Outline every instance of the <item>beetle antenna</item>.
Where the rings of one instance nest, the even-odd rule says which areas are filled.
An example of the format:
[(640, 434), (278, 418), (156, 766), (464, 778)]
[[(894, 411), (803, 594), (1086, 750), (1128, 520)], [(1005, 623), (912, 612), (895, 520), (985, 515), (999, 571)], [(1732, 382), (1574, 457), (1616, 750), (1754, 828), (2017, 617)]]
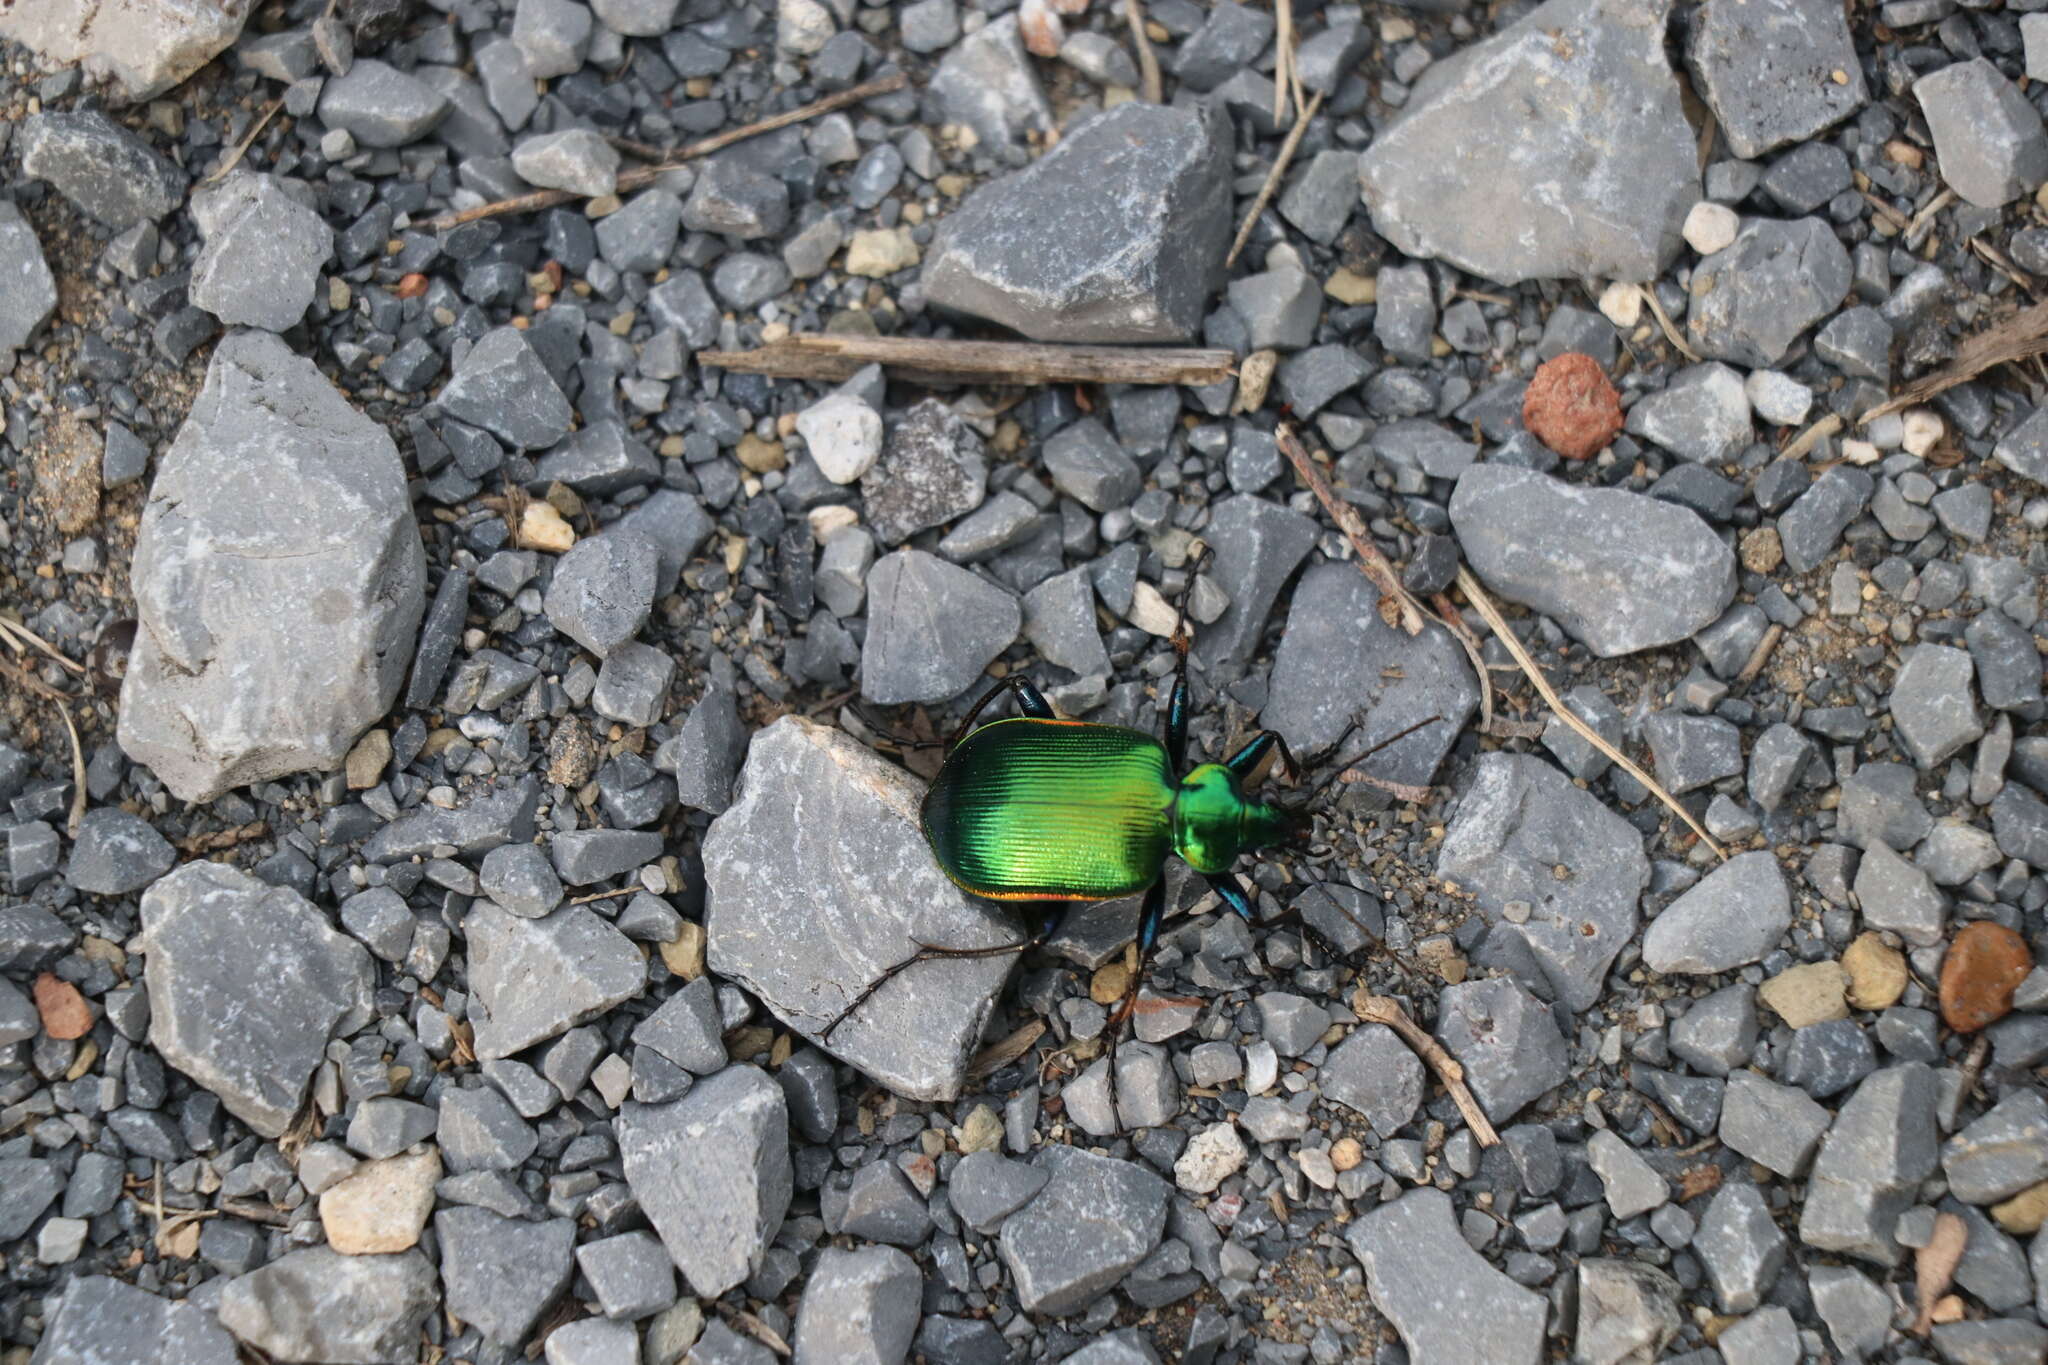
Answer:
[[(1364, 759), (1393, 745), (1428, 726), (1444, 720), (1439, 713), (1417, 722), (1382, 740), (1341, 764), (1332, 765), (1333, 770), (1312, 788), (1302, 804), (1302, 809), (1308, 809), (1348, 770)], [(1362, 722), (1355, 720), (1329, 752), (1340, 751), (1344, 743)]]

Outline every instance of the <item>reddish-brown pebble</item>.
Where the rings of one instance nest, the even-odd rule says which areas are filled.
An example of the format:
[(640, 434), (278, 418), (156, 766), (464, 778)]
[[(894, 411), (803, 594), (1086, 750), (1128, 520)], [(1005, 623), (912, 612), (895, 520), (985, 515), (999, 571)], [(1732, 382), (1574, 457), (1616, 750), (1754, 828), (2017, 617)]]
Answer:
[(1525, 427), (1551, 449), (1566, 459), (1583, 460), (1603, 449), (1624, 426), (1618, 395), (1596, 359), (1584, 353), (1566, 352), (1539, 365), (1525, 393), (1522, 412)]
[(2024, 939), (2009, 928), (1989, 920), (1967, 924), (1955, 935), (1943, 963), (1939, 987), (1940, 1008), (1945, 1021), (1957, 1032), (1972, 1032), (1983, 1028), (2010, 1013), (2014, 992), (2032, 969), (2031, 953)]
[(48, 972), (38, 975), (33, 987), (33, 999), (45, 1032), (55, 1040), (74, 1040), (90, 1032), (93, 1021), (91, 1008), (76, 987)]

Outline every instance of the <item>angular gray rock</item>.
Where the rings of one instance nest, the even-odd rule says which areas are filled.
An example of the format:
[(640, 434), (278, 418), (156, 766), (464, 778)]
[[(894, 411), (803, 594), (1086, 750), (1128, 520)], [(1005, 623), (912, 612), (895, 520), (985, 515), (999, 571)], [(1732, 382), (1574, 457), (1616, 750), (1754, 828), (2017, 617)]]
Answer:
[(1815, 135), (1859, 110), (1869, 99), (1861, 64), (1855, 52), (1844, 12), (1826, 0), (1708, 0), (1693, 16), (1686, 53), (1699, 92), (1713, 112), (1734, 156), (1750, 160)]
[(1350, 563), (1325, 563), (1305, 572), (1295, 587), (1284, 632), (1275, 659), (1261, 723), (1281, 733), (1296, 754), (1308, 754), (1336, 743), (1356, 718), (1364, 722), (1345, 748), (1351, 753), (1369, 748), (1433, 716), (1442, 718), (1357, 764), (1373, 777), (1411, 785), (1426, 785), (1478, 704), (1478, 691), (1467, 656), (1445, 628), (1430, 621), (1416, 637), (1388, 623), (1379, 614), (1380, 591)]
[(1654, 279), (1679, 250), (1682, 223), (1699, 194), (1694, 134), (1681, 109), (1679, 84), (1663, 52), (1669, 0), (1550, 0), (1499, 33), (1431, 66), (1416, 83), (1401, 117), (1375, 139), (1359, 161), (1363, 191), (1376, 230), (1407, 257), (1443, 259), (1481, 277), (1512, 285), (1531, 278)]
[(1880, 1351), (1887, 1339), (1893, 1306), (1890, 1296), (1861, 1272), (1846, 1266), (1814, 1266), (1808, 1273), (1808, 1286), (1816, 1311), (1828, 1328), (1830, 1337), (1846, 1360), (1857, 1361)]
[(508, 1218), (480, 1207), (443, 1208), (434, 1218), (434, 1232), (439, 1243), (445, 1312), (479, 1331), (487, 1341), (504, 1348), (518, 1348), (572, 1278), (576, 1222), (566, 1217), (537, 1222)]
[(700, 1081), (682, 1098), (663, 1104), (627, 1103), (618, 1117), (618, 1141), (627, 1184), (696, 1297), (715, 1298), (755, 1275), (787, 1210), (792, 1190), (787, 1101), (779, 1084), (755, 1066), (734, 1065)]
[(1535, 756), (1495, 753), (1482, 756), (1471, 787), (1461, 800), (1438, 855), (1437, 876), (1472, 892), (1490, 931), (1474, 956), (1483, 963), (1534, 967), (1569, 1009), (1589, 1008), (1602, 993), (1607, 969), (1636, 931), (1639, 897), (1649, 882), (1650, 870), (1639, 833), (1598, 799)]
[(32, 115), (22, 121), (15, 142), (24, 175), (46, 180), (82, 212), (117, 231), (162, 217), (180, 204), (187, 186), (184, 173), (137, 135), (96, 111), (76, 113), (54, 112)]
[(1319, 531), (1315, 521), (1278, 503), (1242, 493), (1216, 503), (1203, 538), (1213, 552), (1207, 572), (1229, 595), (1229, 605), (1219, 618), (1197, 629), (1192, 654), (1212, 679), (1220, 683), (1241, 673), (1260, 643), (1270, 611), (1286, 583), (1314, 545)]
[(2038, 485), (2048, 486), (2048, 404), (2036, 409), (1998, 440), (1992, 451), (1993, 458), (2008, 469)]
[[(137, 1365), (147, 1362), (175, 1362), (179, 1365), (236, 1365), (240, 1357), (233, 1340), (205, 1309), (190, 1303), (168, 1301), (119, 1280), (99, 1275), (80, 1275), (69, 1280), (48, 1319), (32, 1361), (37, 1365)], [(335, 1357), (336, 1365), (350, 1365), (342, 1357)]]
[(1980, 208), (1995, 209), (2038, 188), (2048, 177), (2048, 131), (2028, 98), (1990, 61), (1977, 57), (1928, 72), (1913, 83), (1913, 91), (1933, 137), (1941, 178), (1962, 199)]
[(950, 947), (991, 947), (1023, 941), (1022, 927), (1011, 910), (959, 892), (938, 868), (919, 831), (920, 782), (840, 732), (791, 716), (755, 734), (734, 805), (712, 824), (703, 842), (709, 963), (713, 971), (751, 991), (796, 1031), (908, 1099), (950, 1099), (956, 1094), (1014, 960), (1010, 955), (926, 961), (897, 974), (825, 1037), (824, 1032), (869, 984), (916, 952), (918, 942)]
[(1549, 1010), (1517, 982), (1507, 978), (1490, 978), (1448, 986), (1440, 995), (1436, 1036), (1465, 1069), (1466, 1079), (1476, 1099), (1496, 1124), (1507, 1122), (1527, 1104), (1564, 1081), (1568, 1070), (1568, 1049)]
[(52, 313), (57, 302), (55, 279), (47, 264), (34, 228), (12, 202), (0, 203), (0, 279), (8, 280), (8, 287), (0, 297), (0, 363), (4, 363), (31, 338)]
[(1952, 1195), (1971, 1204), (1993, 1204), (2048, 1179), (2048, 1104), (2036, 1090), (2018, 1089), (2009, 1092), (1998, 1104), (1947, 1141), (1942, 1150), (1942, 1164)]
[(1489, 587), (1513, 601), (1550, 615), (1601, 657), (1614, 657), (1687, 639), (1719, 618), (1733, 598), (1736, 580), (1734, 552), (1690, 509), (1626, 490), (1577, 486), (1526, 469), (1479, 463), (1459, 478), (1448, 509), (1467, 562)]
[(1117, 1284), (1156, 1248), (1165, 1226), (1170, 1185), (1137, 1163), (1099, 1156), (1075, 1147), (1055, 1144), (1042, 1147), (1032, 1164), (1049, 1169), (1052, 1178), (1031, 1202), (1004, 1221), (996, 1247), (1015, 1284), (1021, 1306), (1027, 1313), (1061, 1316), (1078, 1311)]
[(104, 806), (90, 809), (80, 822), (65, 871), (65, 879), (76, 889), (97, 895), (123, 895), (140, 889), (170, 870), (176, 860), (175, 848), (144, 819), (118, 807)]
[(1022, 624), (1022, 609), (1013, 595), (976, 574), (908, 546), (876, 562), (868, 576), (868, 630), (861, 654), (860, 676), (862, 696), (881, 705), (948, 700), (975, 685), (990, 662), (1014, 641)]
[(1850, 1255), (1887, 1267), (1897, 1264), (1901, 1252), (1893, 1234), (1898, 1217), (1913, 1203), (1920, 1183), (1932, 1173), (1940, 1156), (1935, 1118), (1938, 1090), (1935, 1074), (1923, 1063), (1909, 1062), (1878, 1071), (1865, 1079), (1838, 1113), (1816, 1158), (1799, 1227), (1800, 1240), (1809, 1246)]
[(1745, 1313), (1754, 1309), (1777, 1279), (1789, 1255), (1789, 1242), (1771, 1217), (1769, 1206), (1760, 1189), (1749, 1180), (1724, 1182), (1707, 1207), (1692, 1241), (1692, 1248), (1706, 1270), (1723, 1313)]
[(982, 440), (950, 407), (934, 398), (920, 401), (890, 430), (883, 455), (860, 479), (865, 521), (883, 545), (896, 545), (918, 532), (940, 526), (977, 508), (985, 496), (987, 471)]
[(235, 41), (250, 13), (236, 5), (169, 5), (150, 0), (104, 0), (85, 6), (70, 0), (20, 0), (0, 12), (0, 36), (22, 44), (56, 65), (78, 65), (89, 81), (107, 87), (107, 95), (121, 102), (142, 103), (183, 82)]
[(491, 901), (476, 901), (462, 926), (467, 945), (475, 1053), (482, 1061), (500, 1060), (560, 1033), (638, 995), (645, 987), (646, 963), (626, 936), (585, 906), (565, 905), (540, 918), (519, 918)]
[(192, 213), (206, 240), (191, 270), (190, 301), (230, 326), (251, 326), (279, 333), (298, 323), (314, 299), (321, 272), (333, 252), (333, 233), (319, 214), (289, 195), (274, 175), (242, 173), (193, 197)]
[(1420, 1107), (1424, 1092), (1423, 1063), (1387, 1026), (1367, 1023), (1352, 1033), (1331, 1054), (1320, 1070), (1319, 1081), (1324, 1097), (1361, 1114), (1382, 1139), (1392, 1137), (1411, 1120)]
[(1744, 221), (1733, 243), (1703, 260), (1694, 270), (1686, 326), (1687, 336), (1701, 354), (1753, 367), (1775, 366), (1785, 357), (1801, 333), (1836, 312), (1853, 283), (1850, 258), (1828, 221), (1815, 217), (1788, 221), (1759, 218)]
[(142, 950), (148, 958), (149, 1042), (165, 1061), (220, 1098), (225, 1107), (263, 1137), (278, 1138), (296, 1115), (313, 1072), (324, 1058), (329, 1039), (351, 1035), (372, 1019), (373, 967), (363, 946), (330, 928), (320, 911), (290, 888), (269, 886), (231, 866), (194, 861), (158, 880), (141, 898)]
[(151, 767), (180, 799), (205, 802), (234, 787), (299, 772), (337, 768), (362, 732), (388, 711), (403, 681), (424, 607), (424, 558), (397, 449), (385, 431), (350, 405), (315, 368), (268, 332), (237, 332), (216, 348), (202, 391), (161, 462), (143, 511), (131, 572), (140, 624), (123, 686), (118, 735), (128, 756)]
[(1919, 767), (1926, 770), (1938, 767), (1984, 733), (1973, 696), (1974, 664), (1970, 652), (1951, 646), (1923, 643), (1909, 650), (1897, 673), (1887, 705), (1897, 730)]
[(549, 623), (602, 659), (634, 638), (650, 616), (659, 577), (660, 553), (653, 540), (630, 529), (615, 528), (608, 533), (580, 540), (558, 560), (543, 604)]
[(483, 334), (466, 353), (436, 397), (436, 403), (445, 414), (483, 428), (521, 449), (546, 449), (567, 435), (573, 415), (572, 408), (523, 331), (506, 325)]
[(345, 129), (361, 147), (398, 148), (417, 140), (438, 125), (454, 107), (448, 98), (414, 77), (377, 59), (357, 59), (345, 75), (328, 78), (322, 88), (318, 106), (319, 119), (330, 128)]
[(1589, 1166), (1600, 1179), (1612, 1214), (1618, 1220), (1627, 1219), (1661, 1206), (1671, 1198), (1668, 1182), (1642, 1157), (1609, 1128), (1593, 1133), (1586, 1146)]
[(1881, 840), (1871, 843), (1858, 863), (1853, 887), (1866, 927), (1896, 933), (1912, 947), (1931, 947), (1942, 941), (1948, 902), (1925, 871), (1902, 857)]
[(1768, 849), (1739, 854), (1720, 865), (1653, 919), (1642, 941), (1644, 965), (1662, 974), (1710, 975), (1759, 961), (1775, 948), (1792, 923), (1790, 893), (1775, 856)]
[(1751, 1070), (1731, 1071), (1724, 1093), (1719, 1135), (1727, 1146), (1779, 1175), (1795, 1177), (1801, 1174), (1829, 1124), (1828, 1111), (1803, 1092), (1771, 1081)]
[(1004, 325), (1037, 340), (1068, 342), (1185, 342), (1195, 337), (1222, 275), (1222, 258), (1232, 228), (1230, 186), (1233, 139), (1228, 119), (1212, 106), (1177, 108), (1131, 101), (1084, 121), (1030, 167), (979, 189), (942, 221), (920, 279), (928, 303)]
[(1862, 470), (1840, 464), (1824, 472), (1779, 516), (1778, 527), (1786, 567), (1796, 574), (1807, 573), (1828, 558), (1845, 528), (1869, 505), (1876, 485), (1869, 474)]
[(950, 121), (964, 124), (972, 130), (979, 143), (1000, 154), (1022, 143), (1028, 133), (1049, 133), (1054, 127), (1053, 112), (1039, 84), (1033, 64), (1025, 52), (1016, 18), (1007, 15), (992, 21), (954, 46), (931, 76), (929, 88)]
[(812, 1267), (797, 1314), (792, 1343), (796, 1365), (898, 1365), (906, 1359), (920, 1321), (923, 1278), (915, 1262), (903, 1252), (890, 1247), (870, 1246), (849, 1250), (827, 1247)]
[(393, 1255), (344, 1255), (324, 1246), (303, 1248), (226, 1283), (216, 1304), (220, 1323), (238, 1338), (278, 1362), (330, 1362), (334, 1365), (377, 1365), (406, 1358), (416, 1350), (424, 1322), (439, 1305), (438, 1280), (431, 1262), (417, 1249)]
[(1657, 444), (1688, 460), (1719, 464), (1735, 460), (1754, 438), (1750, 404), (1745, 394), (1743, 377), (1725, 365), (1711, 362), (1679, 370), (1661, 391), (1647, 394), (1629, 410), (1626, 431)]
[(1681, 1288), (1670, 1275), (1642, 1262), (1589, 1256), (1578, 1264), (1578, 1319), (1575, 1339), (1576, 1359), (1589, 1365), (1617, 1365), (1630, 1360), (1656, 1360), (1680, 1327)]
[(1415, 1365), (1447, 1365), (1459, 1361), (1485, 1360), (1491, 1365), (1535, 1365), (1542, 1360), (1546, 1309), (1542, 1296), (1513, 1282), (1472, 1249), (1458, 1229), (1449, 1195), (1425, 1185), (1353, 1221), (1343, 1236), (1364, 1267), (1372, 1300), (1394, 1325)]

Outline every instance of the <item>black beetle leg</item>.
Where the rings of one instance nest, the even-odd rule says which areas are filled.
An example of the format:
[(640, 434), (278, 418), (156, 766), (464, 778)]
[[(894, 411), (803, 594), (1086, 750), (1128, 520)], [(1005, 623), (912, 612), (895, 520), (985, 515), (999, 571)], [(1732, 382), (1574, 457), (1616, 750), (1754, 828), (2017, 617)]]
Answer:
[(1053, 707), (1029, 679), (1020, 674), (1011, 674), (990, 688), (975, 704), (954, 734), (948, 745), (949, 750), (974, 730), (975, 722), (983, 711), (1000, 696), (1007, 693), (1014, 693), (1020, 710), (1028, 719), (1051, 720), (1057, 718)]
[(1036, 934), (1018, 943), (975, 948), (952, 948), (912, 941), (917, 949), (915, 953), (887, 969), (864, 987), (817, 1035), (820, 1041), (828, 1040), (836, 1029), (856, 1012), (888, 982), (904, 971), (921, 962), (948, 959), (978, 959), (1025, 953), (1042, 944), (1048, 936), (1048, 930), (1042, 927)]
[(1136, 1009), (1138, 995), (1144, 983), (1147, 965), (1164, 917), (1167, 903), (1166, 878), (1162, 875), (1147, 891), (1142, 906), (1137, 938), (1137, 963), (1122, 1000), (1106, 1026), (1109, 1034), (1107, 1085), (1112, 1122), (1121, 1128), (1116, 1076), (1118, 1047)]

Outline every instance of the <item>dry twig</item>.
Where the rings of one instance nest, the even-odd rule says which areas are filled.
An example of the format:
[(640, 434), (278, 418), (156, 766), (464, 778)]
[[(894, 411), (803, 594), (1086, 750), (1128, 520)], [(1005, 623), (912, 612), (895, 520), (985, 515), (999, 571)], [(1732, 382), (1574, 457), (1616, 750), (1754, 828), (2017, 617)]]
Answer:
[(1123, 7), (1124, 17), (1131, 31), (1141, 73), (1141, 95), (1146, 102), (1157, 104), (1163, 102), (1163, 81), (1160, 66), (1145, 29), (1145, 21), (1140, 0), (1124, 0)]
[(242, 161), (250, 147), (270, 121), (283, 107), (283, 98), (279, 97), (269, 104), (229, 155), (217, 169), (203, 179), (199, 184), (208, 185), (220, 182)]
[(1785, 629), (1781, 624), (1772, 623), (1754, 649), (1735, 679), (1737, 691), (1745, 690), (1754, 681), (1785, 634)]
[(1845, 424), (1839, 414), (1829, 413), (1813, 423), (1800, 433), (1780, 451), (1780, 458), (1801, 459), (1823, 440), (1840, 431)]
[(1397, 624), (1409, 635), (1420, 634), (1425, 616), (1418, 602), (1400, 582), (1391, 563), (1371, 541), (1366, 525), (1354, 506), (1339, 499), (1290, 426), (1282, 422), (1276, 430), (1276, 443), (1302, 480), (1337, 525), (1358, 556), (1360, 569), (1382, 594), (1381, 611), (1384, 618), (1391, 608), (1398, 620), (1389, 619), (1389, 624)]
[(1375, 995), (1362, 985), (1351, 1001), (1353, 1011), (1365, 1022), (1381, 1024), (1394, 1030), (1440, 1078), (1482, 1147), (1492, 1147), (1500, 1142), (1499, 1135), (1466, 1086), (1462, 1066), (1408, 1016), (1397, 1001), (1389, 997)]
[(1034, 1018), (1002, 1039), (979, 1051), (971, 1061), (967, 1073), (968, 1078), (977, 1080), (987, 1076), (1025, 1055), (1047, 1031), (1045, 1020)]
[(1507, 722), (1494, 714), (1493, 687), (1477, 637), (1444, 593), (1436, 593), (1433, 598), (1435, 617), (1458, 642), (1465, 652), (1479, 686), (1482, 732), (1499, 736), (1499, 727)]
[(1457, 585), (1485, 620), (1549, 707), (1561, 720), (1656, 796), (1668, 808), (1678, 815), (1717, 857), (1726, 860), (1727, 853), (1704, 828), (1663, 786), (1566, 706), (1468, 567), (1459, 567)]
[(1230, 377), (1233, 353), (1223, 349), (1121, 347), (805, 333), (745, 352), (708, 351), (697, 354), (698, 363), (738, 372), (782, 378), (841, 380), (876, 362), (904, 377), (923, 381), (1023, 385), (1066, 383), (1112, 383), (1209, 385)]
[[(67, 832), (75, 837), (86, 810), (87, 798), (87, 775), (81, 737), (71, 710), (71, 697), (41, 680), (26, 668), (0, 657), (0, 678), (6, 678), (27, 691), (53, 704), (64, 723), (69, 738), (73, 762), (74, 792), (67, 823)], [(0, 635), (10, 645), (20, 648), (11, 635)]]
[(2024, 360), (2048, 352), (2048, 302), (2027, 307), (1958, 344), (1955, 361), (1942, 369), (1912, 382), (1892, 398), (1863, 414), (1858, 425), (1866, 425), (1875, 419), (1926, 402), (1950, 388), (1967, 381), (1999, 364)]
[(1258, 218), (1271, 200), (1308, 127), (1320, 109), (1324, 96), (1319, 90), (1290, 130), (1279, 151), (1274, 163), (1241, 224), (1226, 257), (1226, 267), (1233, 265), (1248, 239)]
[(1667, 312), (1657, 298), (1653, 289), (1645, 285), (1637, 285), (1638, 291), (1651, 310), (1666, 338), (1672, 346), (1688, 359), (1696, 363), (1701, 361), (1702, 357), (1686, 343)]
[[(798, 108), (715, 134), (661, 155), (656, 164), (621, 172), (616, 181), (617, 193), (642, 188), (684, 164), (744, 140), (903, 88), (908, 82), (907, 74), (897, 72), (850, 88)], [(531, 212), (572, 202), (581, 196), (563, 190), (544, 190), (492, 202), (430, 219), (418, 226), (430, 231), (445, 231), (472, 221), (512, 213)], [(644, 144), (638, 145), (647, 152), (658, 150)]]

